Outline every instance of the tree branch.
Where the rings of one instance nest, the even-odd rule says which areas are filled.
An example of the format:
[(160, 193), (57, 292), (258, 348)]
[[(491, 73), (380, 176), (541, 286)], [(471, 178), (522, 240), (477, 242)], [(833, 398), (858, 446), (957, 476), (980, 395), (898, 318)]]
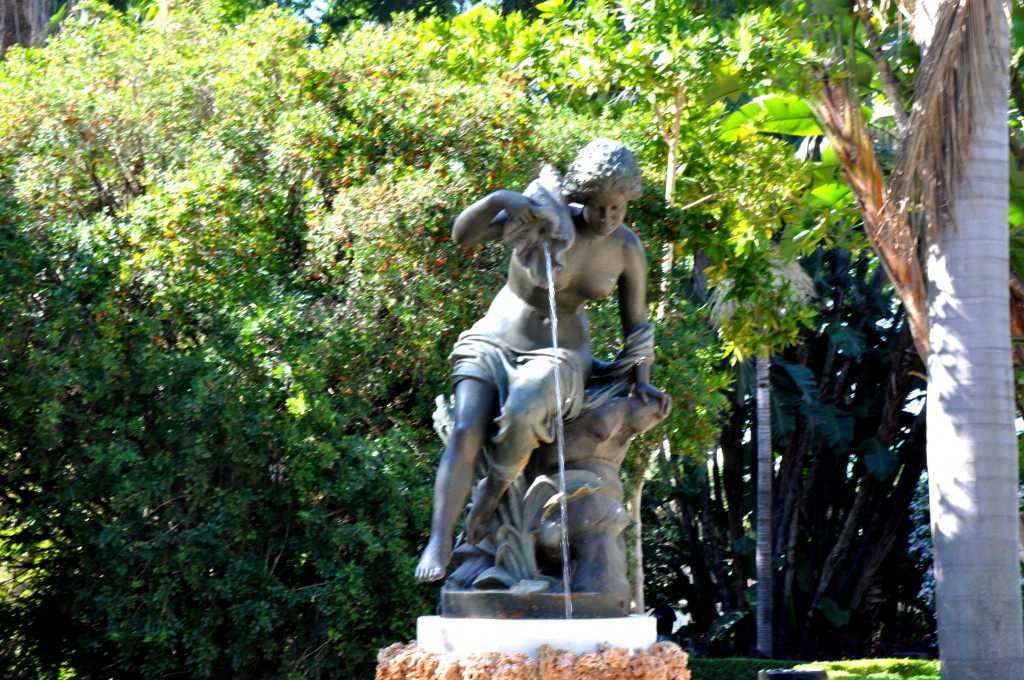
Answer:
[(909, 117), (905, 106), (899, 93), (898, 84), (890, 66), (886, 60), (880, 45), (880, 40), (872, 20), (869, 6), (864, 0), (860, 0), (857, 4), (856, 11), (862, 21), (865, 31), (868, 47), (872, 54), (878, 69), (883, 89), (892, 105), (899, 133), (903, 133), (909, 124)]

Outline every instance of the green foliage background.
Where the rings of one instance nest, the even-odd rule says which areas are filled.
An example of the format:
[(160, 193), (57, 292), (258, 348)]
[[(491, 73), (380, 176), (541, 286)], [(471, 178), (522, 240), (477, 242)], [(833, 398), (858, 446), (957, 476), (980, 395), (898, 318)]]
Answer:
[[(633, 123), (551, 113), (515, 74), (459, 83), (421, 57), (412, 25), (368, 26), (325, 45), (314, 44), (308, 25), (272, 9), (231, 24), (206, 6), (166, 11), (135, 22), (101, 4), (85, 4), (44, 51), (13, 50), (0, 68), (0, 395), (0, 543), (5, 585), (0, 604), (0, 672), (5, 677), (107, 677), (366, 677), (379, 647), (412, 637), (415, 616), (433, 612), (436, 587), (415, 584), (412, 571), (428, 525), (431, 486), (439, 448), (429, 424), (435, 396), (446, 391), (447, 355), (456, 334), (477, 318), (503, 281), (504, 249), (458, 248), (447, 237), (459, 209), (494, 188), (525, 186), (545, 161), (562, 167), (587, 140)], [(709, 389), (689, 396), (698, 410), (678, 409), (673, 431), (714, 433), (706, 421), (722, 400)], [(691, 384), (712, 370), (686, 348), (672, 346), (673, 368)], [(655, 186), (634, 214), (638, 223), (666, 224)], [(616, 325), (613, 307), (595, 311), (595, 326)]]
[(45, 677), (66, 663), (85, 678), (113, 668), (143, 678), (187, 670), (197, 677), (313, 677), (365, 666), (377, 646), (408, 634), (409, 621), (430, 608), (428, 592), (413, 585), (411, 560), (424, 525), (431, 463), (421, 444), (430, 438), (420, 422), (377, 423), (378, 437), (354, 425), (371, 410), (366, 398), (348, 394), (347, 365), (362, 354), (358, 318), (344, 323), (347, 295), (324, 280), (310, 259), (309, 227), (330, 209), (329, 191), (340, 166), (338, 114), (319, 88), (336, 74), (328, 56), (307, 50), (308, 28), (278, 13), (263, 13), (232, 29), (194, 11), (175, 12), (159, 23), (134, 24), (96, 4), (44, 52), (17, 52), (3, 67), (3, 255), (2, 432), (5, 560), (18, 598), (3, 598), (4, 629), (18, 633), (4, 640), (6, 677)]
[[(4, 677), (366, 677), (379, 647), (413, 637), (416, 616), (434, 612), (437, 589), (411, 577), (427, 532), (433, 476), (441, 450), (430, 423), (436, 396), (447, 392), (448, 354), (457, 334), (477, 320), (503, 282), (508, 254), (503, 246), (460, 248), (448, 239), (452, 222), (465, 206), (496, 188), (524, 188), (546, 162), (563, 170), (581, 146), (597, 136), (617, 137), (639, 153), (646, 189), (627, 217), (649, 250), (649, 309), (659, 328), (654, 383), (675, 397), (670, 419), (634, 446), (623, 470), (630, 486), (646, 479), (643, 537), (649, 589), (692, 614), (686, 634), (702, 653), (727, 653), (751, 648), (754, 515), (751, 430), (756, 412), (749, 356), (771, 354), (779, 496), (791, 499), (791, 539), (779, 554), (778, 629), (805, 659), (809, 645), (836, 654), (883, 631), (928, 629), (915, 595), (918, 566), (885, 549), (908, 532), (902, 477), (913, 490), (921, 451), (906, 404), (916, 384), (904, 351), (901, 314), (871, 256), (832, 155), (810, 164), (796, 157), (796, 141), (821, 131), (794, 95), (749, 98), (772, 88), (797, 89), (813, 54), (779, 12), (696, 9), (680, 1), (539, 2), (525, 17), (481, 6), (447, 20), (398, 17), (388, 25), (353, 25), (336, 36), (276, 9), (214, 0), (181, 6), (134, 6), (127, 18), (103, 3), (84, 2), (44, 50), (12, 50), (0, 67), (0, 521), (0, 673)], [(622, 343), (615, 299), (589, 309), (596, 355), (611, 358)], [(849, 520), (864, 539), (833, 580), (822, 573), (836, 537)], [(879, 527), (849, 509), (865, 484), (893, 526)], [(862, 572), (867, 584), (902, 591), (898, 597), (852, 604)], [(809, 274), (817, 299), (796, 301), (784, 266)], [(663, 196), (671, 144), (679, 167), (672, 208)], [(878, 421), (899, 421), (899, 435), (881, 442)], [(356, 20), (368, 17), (362, 3), (334, 3)]]

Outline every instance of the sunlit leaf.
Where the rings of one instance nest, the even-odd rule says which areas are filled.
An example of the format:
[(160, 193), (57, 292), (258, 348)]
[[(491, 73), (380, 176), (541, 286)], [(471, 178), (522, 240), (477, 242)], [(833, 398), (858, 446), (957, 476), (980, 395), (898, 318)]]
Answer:
[(838, 210), (848, 205), (853, 197), (852, 193), (847, 185), (843, 183), (836, 182), (815, 187), (811, 192), (811, 203), (829, 211)]
[(719, 125), (718, 132), (726, 139), (739, 139), (758, 133), (771, 133), (798, 136), (816, 135), (821, 134), (820, 127), (811, 114), (810, 106), (800, 98), (770, 94), (755, 99), (728, 116)]

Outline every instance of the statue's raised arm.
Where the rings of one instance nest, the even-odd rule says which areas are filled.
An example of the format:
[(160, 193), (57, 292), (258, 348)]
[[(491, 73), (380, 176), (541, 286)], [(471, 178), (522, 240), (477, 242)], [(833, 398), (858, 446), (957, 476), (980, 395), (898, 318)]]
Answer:
[(532, 275), (534, 284), (546, 288), (547, 282), (543, 249), (546, 245), (554, 266), (560, 269), (565, 265), (565, 251), (573, 244), (574, 228), (569, 209), (561, 194), (562, 179), (552, 167), (546, 165), (539, 178), (533, 181), (522, 194), (508, 190), (498, 190), (467, 207), (457, 218), (453, 227), (452, 238), (461, 245), (470, 246), (500, 239), (513, 247), (516, 259)]

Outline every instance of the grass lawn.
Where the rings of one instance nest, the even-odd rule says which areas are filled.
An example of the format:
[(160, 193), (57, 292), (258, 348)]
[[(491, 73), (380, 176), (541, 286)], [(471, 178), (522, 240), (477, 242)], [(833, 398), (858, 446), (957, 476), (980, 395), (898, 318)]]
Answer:
[(801, 661), (787, 661), (741, 658), (707, 659), (691, 657), (688, 664), (694, 680), (756, 680), (758, 671), (771, 669), (824, 670), (828, 673), (830, 680), (900, 680), (907, 678), (922, 680), (939, 680), (939, 660), (881, 659), (860, 659), (856, 660), (811, 662)]

